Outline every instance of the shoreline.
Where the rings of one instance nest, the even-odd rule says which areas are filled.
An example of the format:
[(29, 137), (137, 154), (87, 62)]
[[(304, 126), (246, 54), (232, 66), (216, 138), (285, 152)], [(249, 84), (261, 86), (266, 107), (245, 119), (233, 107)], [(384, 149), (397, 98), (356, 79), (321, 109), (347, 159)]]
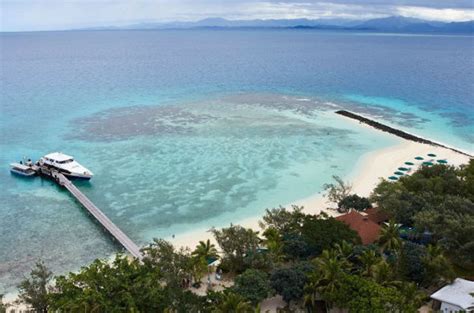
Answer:
[[(352, 184), (352, 193), (356, 193), (360, 196), (368, 197), (381, 178), (386, 178), (392, 175), (396, 171), (398, 167), (405, 166), (404, 162), (410, 161), (416, 164), (412, 168), (412, 173), (420, 166), (422, 162), (431, 159), (426, 154), (433, 153), (437, 155), (432, 159), (447, 159), (449, 165), (458, 166), (469, 162), (470, 157), (464, 154), (447, 147), (437, 146), (425, 143), (416, 142), (405, 139), (401, 139), (400, 143), (388, 147), (367, 152), (356, 161), (353, 170), (346, 177), (342, 177), (344, 181)], [(335, 206), (328, 202), (322, 191), (320, 191), (306, 198), (297, 200), (282, 206), (288, 208), (292, 205), (304, 206), (303, 212), (307, 214), (318, 214), (324, 211), (331, 216), (336, 216), (338, 213), (334, 210)], [(187, 247), (192, 248), (199, 244), (199, 241), (204, 241), (210, 239), (212, 243), (217, 244), (209, 229), (201, 228), (184, 233), (176, 234), (174, 238), (169, 237), (165, 239), (171, 242), (176, 248)], [(232, 224), (254, 229), (255, 230), (260, 230), (259, 222), (263, 216), (256, 216), (237, 221)], [(414, 159), (417, 155), (426, 158), (422, 161), (418, 161)], [(364, 123), (362, 127), (370, 127)]]
[(387, 125), (376, 121), (355, 113), (345, 110), (339, 110), (334, 113), (355, 120), (370, 126), (376, 129), (393, 135), (407, 140), (439, 147), (446, 148), (458, 153), (463, 154), (469, 157), (473, 157), (470, 153), (450, 146), (443, 143), (438, 142), (422, 137), (407, 132)]
[[(401, 166), (407, 167), (403, 162), (410, 161), (416, 164), (412, 168), (412, 173), (420, 166), (422, 162), (431, 159), (426, 154), (433, 153), (437, 155), (432, 159), (447, 159), (449, 165), (457, 166), (468, 163), (471, 158), (466, 152), (432, 142), (419, 142), (400, 137), (395, 134), (382, 130), (353, 118), (336, 114), (347, 123), (351, 123), (353, 127), (359, 127), (370, 128), (373, 132), (382, 131), (388, 136), (395, 136), (399, 139), (398, 143), (382, 148), (366, 152), (355, 161), (351, 172), (341, 178), (352, 185), (352, 192), (364, 197), (368, 197), (381, 178), (386, 178), (391, 175)], [(335, 216), (339, 214), (335, 209), (335, 205), (330, 203), (322, 191), (318, 191), (308, 197), (288, 203), (282, 206), (290, 209), (292, 205), (303, 206), (303, 212), (307, 214), (318, 214), (324, 212), (331, 216)], [(192, 249), (202, 241), (209, 239), (212, 243), (217, 244), (209, 229), (201, 227), (190, 231), (163, 238), (171, 243), (177, 248), (188, 248)], [(257, 231), (261, 230), (259, 223), (263, 215), (259, 215), (232, 222), (233, 225), (240, 225)], [(3, 300), (10, 303), (18, 299), (18, 291), (5, 293)], [(426, 159), (422, 161), (414, 160), (415, 156), (421, 156)], [(15, 305), (13, 307), (26, 309), (26, 307)]]

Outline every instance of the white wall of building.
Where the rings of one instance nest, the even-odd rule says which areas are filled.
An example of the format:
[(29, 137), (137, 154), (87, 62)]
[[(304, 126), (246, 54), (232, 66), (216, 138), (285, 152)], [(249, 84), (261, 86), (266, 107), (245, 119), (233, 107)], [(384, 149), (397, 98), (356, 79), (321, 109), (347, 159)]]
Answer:
[(462, 308), (458, 306), (454, 305), (444, 302), (442, 302), (440, 310), (444, 313), (457, 312), (462, 311)]

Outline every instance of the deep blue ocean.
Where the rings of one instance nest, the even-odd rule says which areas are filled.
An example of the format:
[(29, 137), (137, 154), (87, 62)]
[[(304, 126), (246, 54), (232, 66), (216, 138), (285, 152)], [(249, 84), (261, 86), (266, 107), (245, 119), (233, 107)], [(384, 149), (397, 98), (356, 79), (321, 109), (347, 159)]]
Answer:
[(318, 192), (335, 175), (348, 176), (359, 157), (370, 151), (397, 143), (399, 139), (342, 122), (332, 111), (341, 108), (350, 109), (411, 132), (474, 153), (474, 36), (449, 36), (324, 32), (309, 30), (167, 30), (163, 31), (111, 31), (0, 33), (0, 153), (0, 293), (11, 290), (39, 257), (57, 274), (77, 269), (97, 258), (107, 258), (119, 249), (63, 190), (45, 179), (18, 179), (9, 174), (8, 164), (25, 156), (36, 159), (49, 152), (60, 151), (70, 154), (96, 174), (92, 182), (77, 184), (107, 215), (135, 241), (143, 245), (154, 237), (166, 237), (198, 227), (224, 226), (244, 218), (261, 215), (265, 209), (306, 197)]

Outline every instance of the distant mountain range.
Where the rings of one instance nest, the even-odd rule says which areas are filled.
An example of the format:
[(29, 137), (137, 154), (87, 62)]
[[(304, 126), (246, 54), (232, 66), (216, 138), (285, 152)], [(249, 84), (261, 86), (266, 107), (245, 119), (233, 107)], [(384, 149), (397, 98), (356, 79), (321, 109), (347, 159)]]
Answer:
[(229, 20), (221, 18), (209, 18), (194, 22), (144, 23), (140, 23), (123, 26), (113, 26), (86, 28), (89, 30), (129, 30), (174, 29), (215, 28), (276, 28), (299, 29), (343, 30), (410, 33), (457, 33), (474, 34), (474, 21), (445, 23), (397, 16), (361, 21), (338, 19), (281, 19), (259, 20)]
[(462, 22), (454, 22), (448, 23), (429, 21), (418, 19), (395, 16), (369, 20), (353, 27), (356, 29), (363, 29), (376, 31), (391, 32), (432, 32), (455, 33), (474, 33), (474, 21)]

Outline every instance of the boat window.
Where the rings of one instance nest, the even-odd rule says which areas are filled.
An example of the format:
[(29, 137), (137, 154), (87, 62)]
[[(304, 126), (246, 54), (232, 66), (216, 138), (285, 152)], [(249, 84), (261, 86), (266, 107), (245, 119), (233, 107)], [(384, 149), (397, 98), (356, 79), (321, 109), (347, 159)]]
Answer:
[(56, 163), (65, 164), (73, 162), (73, 159), (67, 159), (69, 160), (59, 161)]

